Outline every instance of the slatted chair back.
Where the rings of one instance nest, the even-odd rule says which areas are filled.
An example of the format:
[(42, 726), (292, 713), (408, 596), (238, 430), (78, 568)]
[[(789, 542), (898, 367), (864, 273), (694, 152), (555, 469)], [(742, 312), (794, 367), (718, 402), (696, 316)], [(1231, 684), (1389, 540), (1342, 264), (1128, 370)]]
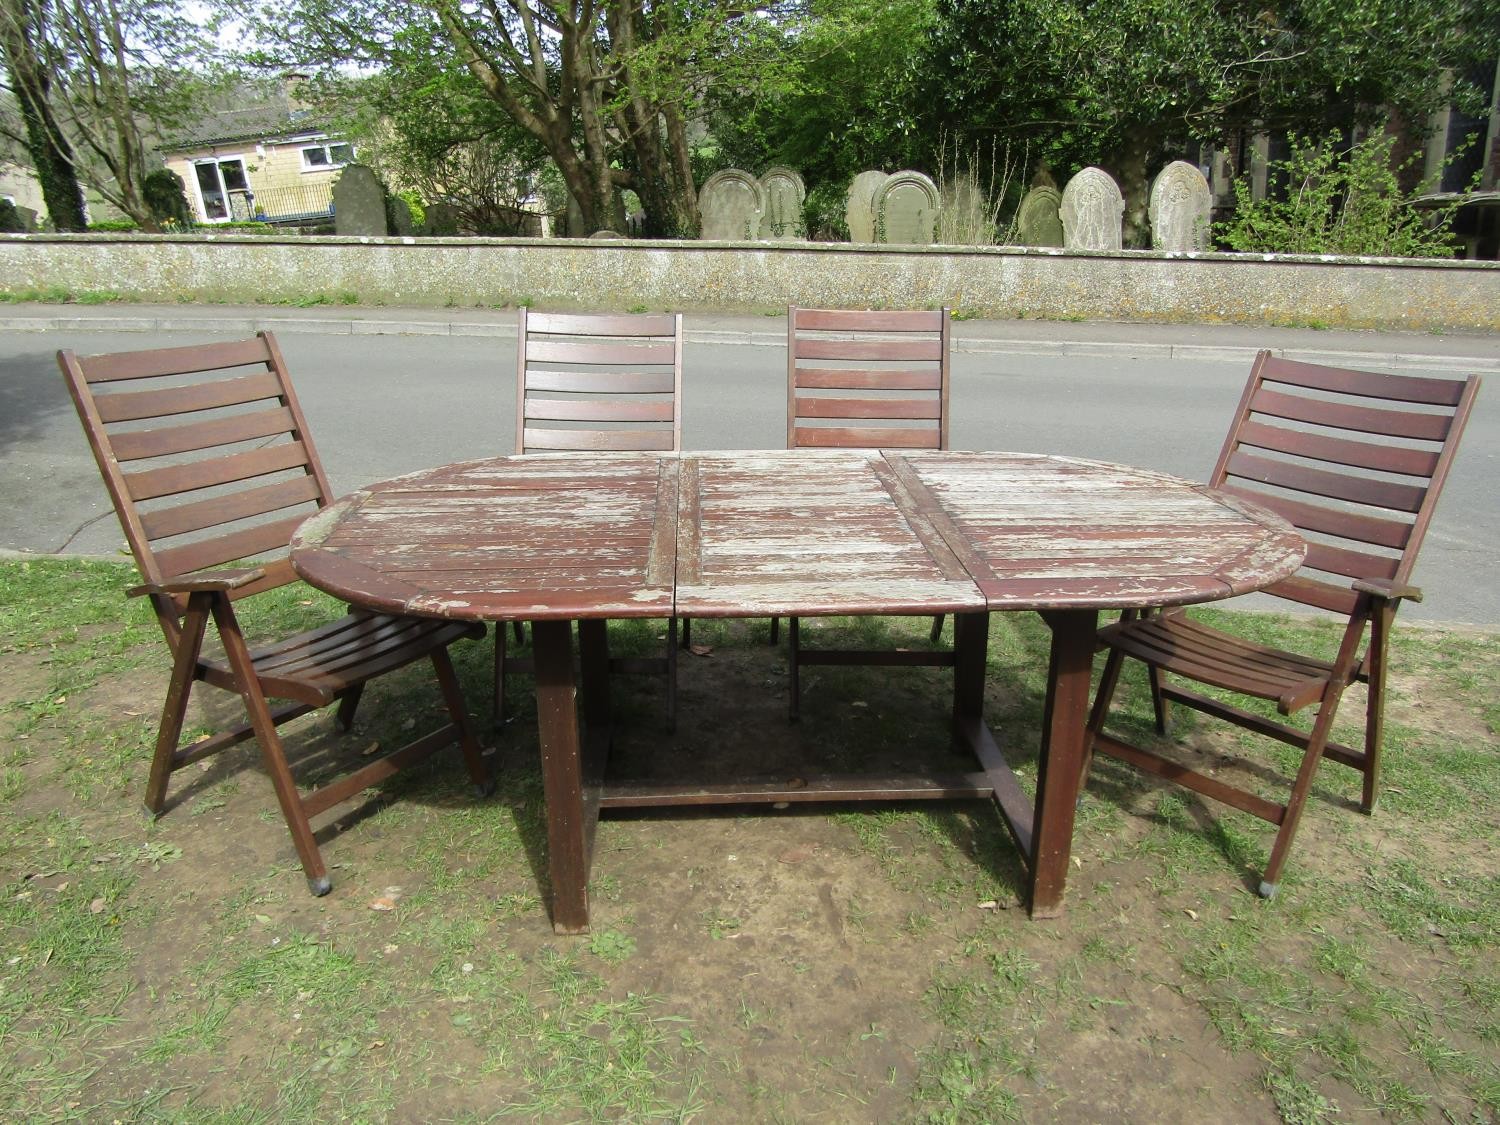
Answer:
[(1352, 583), (1362, 580), (1407, 584), (1478, 389), (1479, 380), (1402, 376), (1341, 369), (1276, 357), (1263, 350), (1258, 356), (1209, 483), (1269, 507), (1298, 528), (1310, 543), (1303, 570), (1269, 589), (1269, 593), (1348, 616), (1359, 601)]
[(875, 311), (821, 310), (792, 307), (788, 311), (788, 369), (787, 448), (827, 447), (947, 449), (949, 435), (950, 311)]
[[(327, 504), (332, 494), (274, 336), (265, 332), (249, 340), (83, 357), (65, 349), (59, 356), (67, 382), (141, 575), (151, 585), (242, 559), (272, 557), (264, 578), (230, 592), (237, 599), (297, 580), (283, 553), (296, 527), (309, 513)], [(174, 620), (183, 612), (187, 599), (155, 596), (153, 600), (172, 641)]]
[(522, 307), (519, 315), (517, 429), (516, 452), (617, 450), (622, 451), (675, 451), (681, 447), (682, 319), (680, 314), (633, 314), (611, 315), (536, 313)]

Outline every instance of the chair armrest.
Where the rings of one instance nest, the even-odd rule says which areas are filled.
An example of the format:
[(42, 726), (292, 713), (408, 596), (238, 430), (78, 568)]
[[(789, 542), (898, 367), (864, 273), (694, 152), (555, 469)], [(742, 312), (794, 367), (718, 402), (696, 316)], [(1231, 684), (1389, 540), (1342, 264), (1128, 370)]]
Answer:
[(1355, 592), (1368, 594), (1378, 599), (1387, 600), (1400, 600), (1404, 599), (1419, 602), (1423, 600), (1422, 590), (1418, 587), (1406, 584), (1397, 584), (1388, 580), (1374, 579), (1359, 579), (1352, 584)]
[(179, 576), (160, 583), (147, 583), (126, 590), (129, 597), (154, 594), (191, 594), (197, 592), (224, 592), (245, 586), (264, 577), (266, 572), (263, 567), (224, 570), (192, 575)]

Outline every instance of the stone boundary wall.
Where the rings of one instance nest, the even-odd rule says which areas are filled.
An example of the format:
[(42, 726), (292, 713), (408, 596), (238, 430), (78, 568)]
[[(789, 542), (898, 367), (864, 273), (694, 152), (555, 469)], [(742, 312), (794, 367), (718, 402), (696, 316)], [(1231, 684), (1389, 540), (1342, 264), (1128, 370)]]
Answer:
[(767, 311), (794, 304), (812, 307), (937, 307), (945, 305), (974, 317), (1227, 323), (1348, 328), (1500, 330), (1500, 263), (1137, 251), (1087, 252), (1008, 247), (903, 247), (818, 243), (712, 243), (684, 241), (436, 238), (415, 239), (0, 234), (0, 291), (110, 291), (139, 302), (314, 303), (317, 299), (371, 305), (476, 307), (527, 304), (548, 308)]

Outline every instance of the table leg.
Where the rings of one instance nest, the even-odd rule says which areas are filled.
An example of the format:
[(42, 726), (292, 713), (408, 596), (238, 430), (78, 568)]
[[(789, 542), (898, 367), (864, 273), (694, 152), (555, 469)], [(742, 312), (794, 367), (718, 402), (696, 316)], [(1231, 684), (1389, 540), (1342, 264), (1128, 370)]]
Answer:
[(1042, 615), (1053, 632), (1037, 783), (1034, 844), (1030, 873), (1030, 913), (1033, 918), (1054, 918), (1061, 914), (1070, 857), (1076, 807), (1081, 785), (1093, 656), (1096, 648), (1097, 612), (1093, 610), (1044, 611)]
[(574, 672), (571, 621), (534, 621), (533, 638), (537, 711), (546, 808), (553, 923), (555, 932), (569, 934), (588, 932), (588, 834), (584, 804), (583, 761)]

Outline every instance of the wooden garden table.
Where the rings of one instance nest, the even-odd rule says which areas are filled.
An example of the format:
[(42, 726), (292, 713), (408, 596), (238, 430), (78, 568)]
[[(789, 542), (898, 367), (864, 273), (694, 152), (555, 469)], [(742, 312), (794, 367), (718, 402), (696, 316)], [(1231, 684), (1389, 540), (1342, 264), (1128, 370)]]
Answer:
[[(601, 808), (754, 802), (977, 798), (994, 801), (1025, 859), (1033, 918), (1061, 913), (1080, 780), (1098, 612), (1212, 601), (1264, 587), (1294, 572), (1306, 546), (1290, 526), (1263, 508), (1171, 476), (1093, 461), (1025, 454), (798, 450), (667, 454), (608, 453), (532, 455), (462, 463), (387, 481), (346, 497), (304, 523), (293, 543), (292, 564), (307, 582), (350, 602), (390, 611), (469, 620), (533, 622), (539, 733), (546, 796), (553, 923), (559, 933), (588, 929), (587, 885), (595, 825)], [(720, 779), (673, 784), (604, 781), (609, 738), (607, 619), (622, 618), (939, 614), (955, 615), (954, 736), (977, 760), (971, 772), (915, 777), (812, 777), (789, 785)], [(1037, 610), (1052, 629), (1050, 664), (1035, 800), (1026, 798), (984, 722), (983, 703), (989, 612)], [(571, 624), (580, 634), (576, 675)]]

